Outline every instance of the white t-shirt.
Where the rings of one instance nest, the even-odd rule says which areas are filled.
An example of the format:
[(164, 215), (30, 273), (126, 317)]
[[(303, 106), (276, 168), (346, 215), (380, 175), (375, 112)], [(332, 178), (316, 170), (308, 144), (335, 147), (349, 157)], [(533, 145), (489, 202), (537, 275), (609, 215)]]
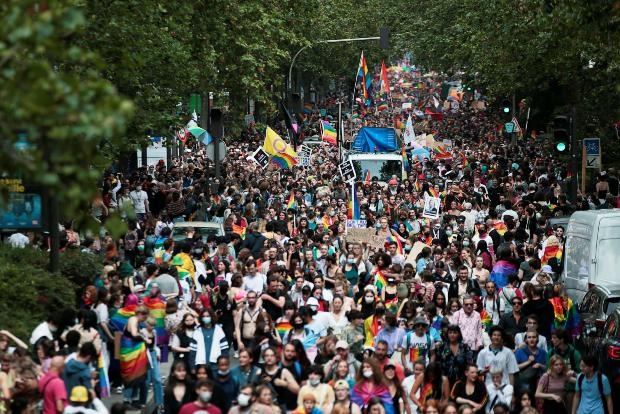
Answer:
[[(477, 364), (479, 370), (484, 370), (487, 368), (491, 369), (496, 368), (502, 369), (503, 373), (502, 383), (509, 383), (509, 375), (517, 373), (519, 370), (513, 351), (506, 347), (503, 347), (501, 351), (495, 353), (488, 348), (490, 347), (486, 347), (478, 353)], [(492, 384), (492, 380), (491, 375), (487, 372), (485, 383), (488, 386)]]
[(107, 323), (109, 319), (109, 314), (108, 307), (105, 303), (101, 303), (96, 306), (95, 311), (97, 315), (98, 322), (99, 324), (103, 323)]
[(15, 233), (8, 238), (8, 243), (11, 247), (16, 248), (23, 248), (30, 243), (28, 237), (21, 233)]
[(138, 191), (134, 190), (128, 194), (131, 200), (136, 214), (145, 214), (146, 212), (145, 202), (148, 200), (148, 196), (146, 192), (142, 190)]
[(267, 282), (267, 279), (265, 275), (257, 272), (254, 276), (249, 275), (243, 276), (243, 284), (242, 288), (247, 292), (252, 291), (256, 292), (259, 297), (261, 295)]
[(413, 369), (415, 361), (420, 358), (424, 358), (425, 364), (426, 366), (429, 362), (429, 357), (430, 351), (434, 350), (435, 345), (430, 335), (426, 334), (420, 337), (414, 332), (409, 332), (404, 336), (401, 344), (402, 350), (405, 354), (407, 365), (405, 368)]
[[(410, 375), (405, 378), (402, 382), (402, 386), (404, 390), (406, 397), (406, 402), (409, 406), (412, 414), (417, 414), (417, 406), (410, 397), (411, 391), (413, 386), (415, 382), (415, 375)], [(419, 398), (420, 388), (416, 393), (416, 398)]]
[(483, 300), (484, 307), (488, 315), (491, 315), (492, 319), (493, 325), (498, 325), (500, 321), (500, 313), (504, 313), (504, 305), (500, 299), (499, 303), (499, 307), (497, 298), (493, 298), (493, 300), (489, 300), (487, 296)]

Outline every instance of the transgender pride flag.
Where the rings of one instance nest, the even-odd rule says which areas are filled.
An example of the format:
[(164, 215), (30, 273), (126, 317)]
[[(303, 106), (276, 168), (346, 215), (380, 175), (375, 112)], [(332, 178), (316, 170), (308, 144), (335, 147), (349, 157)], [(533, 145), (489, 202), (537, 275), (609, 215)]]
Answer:
[(493, 267), (492, 271), (490, 275), (490, 280), (494, 282), (496, 289), (500, 289), (505, 287), (508, 283), (508, 277), (512, 274), (516, 274), (518, 270), (516, 264), (510, 261), (506, 260), (498, 260)]

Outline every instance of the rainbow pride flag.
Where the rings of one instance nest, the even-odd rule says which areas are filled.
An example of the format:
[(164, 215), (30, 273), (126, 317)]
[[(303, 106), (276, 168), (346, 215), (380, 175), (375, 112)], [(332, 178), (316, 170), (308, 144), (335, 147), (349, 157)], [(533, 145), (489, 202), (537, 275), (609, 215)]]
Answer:
[(333, 127), (329, 121), (324, 120), (321, 122), (322, 132), (322, 140), (327, 142), (333, 145), (337, 145), (337, 132), (335, 128)]
[(377, 288), (378, 295), (387, 285), (387, 280), (384, 274), (379, 270), (377, 270), (375, 274), (375, 277), (374, 284)]
[(98, 356), (97, 365), (98, 370), (99, 374), (99, 381), (100, 393), (102, 398), (106, 398), (110, 396), (110, 384), (108, 374), (108, 368), (105, 363), (106, 359), (105, 357), (107, 352), (106, 347), (102, 347), (101, 351)]
[(580, 315), (571, 299), (567, 297), (556, 297), (549, 299), (554, 309), (554, 321), (553, 326), (555, 329), (562, 328), (569, 332), (573, 338), (574, 338), (580, 335), (582, 330), (582, 321)]
[(368, 101), (370, 98), (370, 91), (372, 84), (372, 80), (368, 74), (368, 70), (365, 57), (362, 50), (361, 54), (360, 61), (357, 74), (357, 80), (361, 80), (362, 94), (365, 100)]
[(433, 187), (429, 187), (429, 189), (428, 191), (431, 196), (437, 198), (440, 196), (438, 191)]
[(123, 335), (121, 339), (120, 352), (120, 360), (121, 376), (125, 387), (130, 388), (138, 384), (140, 384), (147, 374), (148, 366), (148, 360), (145, 342), (139, 340), (135, 340), (129, 336)]
[(305, 102), (304, 105), (303, 112), (306, 114), (312, 114), (314, 110), (314, 104), (310, 102)]
[(119, 332), (123, 332), (127, 324), (130, 317), (135, 315), (135, 310), (136, 312), (137, 305), (129, 305), (122, 308), (115, 312), (110, 318), (110, 325), (114, 331)]
[(548, 264), (549, 260), (553, 258), (559, 259), (560, 261), (563, 253), (562, 248), (559, 241), (555, 235), (551, 235), (543, 244), (543, 255), (541, 259), (541, 264), (544, 265)]
[(289, 197), (287, 204), (287, 209), (296, 209), (297, 206), (295, 198), (295, 192), (296, 191), (292, 190)]
[[(382, 61), (380, 80), (380, 93), (382, 94), (386, 94), (390, 93), (390, 88), (387, 70), (386, 66), (383, 60)], [(386, 106), (387, 108), (387, 103)]]
[(347, 214), (347, 218), (351, 220), (359, 220), (361, 215), (357, 193), (354, 189), (351, 189), (352, 193), (349, 202), (348, 210)]
[(246, 236), (246, 227), (238, 226), (240, 225), (233, 224), (232, 227), (233, 233), (238, 234), (242, 240), (245, 240)]
[(487, 313), (485, 309), (482, 309), (480, 313), (481, 323), (484, 330), (487, 331), (490, 329), (493, 324), (491, 316)]
[(398, 254), (403, 255), (404, 253), (403, 247), (401, 242), (400, 239), (392, 235), (391, 235), (387, 237), (386, 238), (386, 244), (394, 242), (397, 244), (397, 248)]
[(414, 183), (414, 190), (417, 192), (421, 191), (421, 187), (419, 182), (420, 181), (416, 179), (416, 181)]
[(493, 224), (493, 228), (502, 236), (506, 233), (507, 229), (507, 227), (504, 221), (500, 220), (501, 221), (498, 221)]
[(286, 153), (282, 153), (277, 155), (272, 155), (271, 162), (273, 164), (283, 169), (289, 169), (293, 167), (293, 166), (297, 164), (297, 160), (293, 157)]
[(366, 183), (370, 183), (371, 181), (371, 176), (370, 171), (368, 168), (365, 173), (365, 177), (364, 182)]
[(149, 296), (145, 296), (143, 299), (143, 303), (149, 310), (149, 315), (155, 319), (156, 323), (155, 328), (157, 336), (157, 344), (168, 344), (169, 340), (169, 336), (165, 328), (165, 311), (166, 303), (164, 297), (157, 297), (153, 298)]
[(513, 262), (506, 260), (498, 260), (493, 267), (492, 271), (490, 275), (490, 280), (494, 282), (497, 289), (504, 288), (508, 283), (508, 277), (512, 274), (516, 274), (518, 270), (517, 266)]
[(322, 217), (322, 221), (324, 228), (326, 228), (331, 227), (334, 223), (335, 222), (333, 218), (332, 217), (324, 216)]
[(402, 158), (403, 168), (403, 178), (406, 179), (409, 171), (410, 171), (410, 165), (405, 149), (404, 145), (403, 144), (401, 154)]
[(379, 112), (388, 110), (389, 107), (388, 106), (387, 102), (382, 102), (378, 104), (377, 109)]
[(284, 338), (288, 333), (293, 328), (290, 322), (280, 322), (275, 325), (275, 327), (276, 331), (282, 340), (284, 340)]

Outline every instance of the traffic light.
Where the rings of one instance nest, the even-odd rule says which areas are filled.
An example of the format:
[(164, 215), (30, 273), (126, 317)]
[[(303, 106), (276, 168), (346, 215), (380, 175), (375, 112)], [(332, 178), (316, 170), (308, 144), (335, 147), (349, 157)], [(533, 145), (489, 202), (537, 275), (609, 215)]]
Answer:
[(503, 113), (507, 114), (510, 113), (511, 109), (511, 104), (510, 100), (506, 99), (502, 100), (501, 108)]
[(570, 117), (565, 115), (554, 116), (553, 123), (553, 131), (554, 143), (556, 151), (560, 153), (564, 153), (568, 150), (570, 139), (570, 125), (571, 127)]
[(380, 48), (383, 49), (389, 49), (389, 28), (385, 27), (381, 27), (380, 30)]

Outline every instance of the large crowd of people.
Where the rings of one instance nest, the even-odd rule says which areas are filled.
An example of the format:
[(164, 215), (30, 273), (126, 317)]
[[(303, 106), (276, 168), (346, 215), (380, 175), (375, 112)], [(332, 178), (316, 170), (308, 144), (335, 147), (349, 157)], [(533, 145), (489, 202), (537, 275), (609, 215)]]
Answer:
[[(151, 391), (155, 410), (165, 414), (217, 413), (341, 413), (405, 414), (613, 413), (609, 380), (598, 374), (598, 357), (580, 354), (573, 344), (581, 332), (579, 315), (558, 278), (564, 227), (551, 225), (549, 218), (582, 209), (607, 207), (618, 197), (618, 181), (613, 170), (601, 176), (597, 194), (570, 203), (566, 198), (568, 170), (533, 139), (522, 137), (514, 147), (497, 131), (498, 119), (473, 103), (481, 97), (457, 92), (458, 107), (441, 101), (441, 79), (411, 69), (390, 71), (393, 93), (413, 106), (403, 110), (394, 98), (385, 112), (357, 101), (347, 123), (352, 132), (363, 126), (394, 126), (398, 129), (413, 114), (416, 134), (433, 134), (435, 141), (452, 140), (445, 156), (409, 160), (410, 170), (385, 182), (359, 177), (354, 191), (367, 231), (386, 238), (383, 247), (346, 238), (351, 186), (339, 179), (337, 149), (328, 142), (314, 147), (310, 166), (281, 169), (271, 165), (264, 169), (247, 158), (264, 138), (250, 126), (240, 142), (229, 142), (220, 177), (205, 178), (205, 171), (213, 168), (199, 144), (167, 166), (162, 162), (127, 175), (108, 173), (102, 182), (101, 197), (92, 204), (91, 215), (102, 222), (116, 210), (127, 220), (129, 231), (118, 241), (105, 233), (86, 236), (68, 223), (63, 224), (61, 247), (101, 256), (105, 266), (83, 290), (78, 311), (54, 312), (33, 331), (28, 343), (5, 331), (0, 332), (0, 413), (30, 413), (38, 407), (43, 413), (107, 413), (103, 400), (113, 393), (122, 394), (123, 402), (109, 408), (116, 413), (145, 408)], [(425, 192), (441, 199), (439, 219), (424, 216)], [(322, 100), (304, 122), (301, 138), (316, 133)], [(192, 221), (220, 223), (223, 234), (204, 233)], [(420, 117), (415, 108), (433, 113)]]

